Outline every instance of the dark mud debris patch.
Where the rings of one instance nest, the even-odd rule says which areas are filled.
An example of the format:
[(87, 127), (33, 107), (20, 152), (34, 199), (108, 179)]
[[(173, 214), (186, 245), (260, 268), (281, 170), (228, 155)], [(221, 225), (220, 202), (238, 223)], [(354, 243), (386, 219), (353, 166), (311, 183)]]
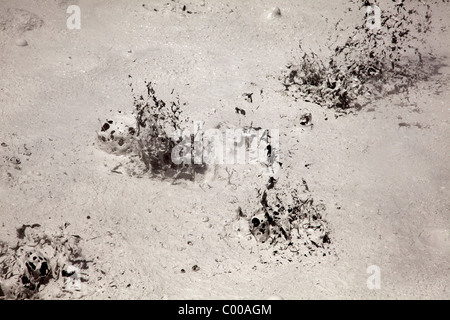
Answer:
[(271, 188), (266, 187), (258, 191), (258, 202), (254, 208), (244, 209), (239, 208), (237, 212), (243, 212), (236, 218), (242, 221), (246, 221), (249, 233), (257, 244), (259, 254), (262, 262), (280, 263), (293, 261), (309, 263), (319, 263), (326, 257), (337, 257), (333, 246), (331, 229), (326, 219), (326, 207), (322, 202), (316, 203), (305, 182), (305, 180), (294, 185), (281, 186), (276, 183), (270, 183)]
[[(109, 153), (116, 155), (124, 155), (126, 159), (121, 165), (128, 175), (138, 177), (148, 176), (153, 177), (176, 179), (180, 178), (194, 180), (196, 174), (204, 173), (206, 169), (206, 164), (194, 164), (192, 160), (197, 156), (194, 152), (195, 136), (186, 130), (188, 120), (184, 116), (182, 110), (186, 103), (181, 103), (178, 97), (167, 102), (158, 97), (152, 83), (145, 81), (146, 90), (144, 94), (135, 94), (132, 83), (129, 84), (133, 98), (133, 108), (129, 115), (120, 114), (121, 120), (108, 120), (102, 124), (100, 129), (97, 133), (97, 141), (100, 148)], [(177, 160), (172, 159), (175, 155)]]
[(61, 227), (57, 233), (49, 234), (43, 231), (39, 224), (24, 225), (17, 229), (17, 243), (13, 246), (0, 241), (0, 300), (42, 299), (68, 298), (74, 294), (81, 297), (86, 291), (86, 285), (80, 282), (87, 282), (87, 262), (83, 257), (80, 245), (81, 238), (75, 235), (68, 235), (66, 227)]
[(38, 224), (34, 224), (32, 225), (23, 225), (19, 228), (16, 229), (17, 237), (17, 238), (22, 240), (23, 239), (25, 238), (25, 232), (27, 228), (37, 228), (41, 226)]
[[(332, 108), (339, 113), (349, 113), (351, 109), (357, 111), (376, 100), (389, 95), (404, 95), (408, 96), (410, 89), (417, 87), (418, 83), (430, 80), (439, 73), (439, 69), (444, 66), (443, 59), (437, 58), (430, 52), (424, 52), (423, 47), (432, 28), (432, 8), (430, 4), (421, 2), (394, 1), (390, 4), (384, 4), (380, 27), (374, 28), (367, 24), (368, 14), (360, 16), (361, 21), (346, 33), (336, 32), (338, 38), (328, 46), (329, 52), (323, 54), (321, 50), (315, 52), (304, 48), (299, 43), (300, 55), (294, 62), (288, 64), (280, 79), (288, 95), (298, 99), (315, 103), (328, 108)], [(362, 10), (376, 5), (376, 1), (352, 1), (355, 11)], [(340, 19), (334, 27), (337, 32), (341, 23), (344, 19)]]

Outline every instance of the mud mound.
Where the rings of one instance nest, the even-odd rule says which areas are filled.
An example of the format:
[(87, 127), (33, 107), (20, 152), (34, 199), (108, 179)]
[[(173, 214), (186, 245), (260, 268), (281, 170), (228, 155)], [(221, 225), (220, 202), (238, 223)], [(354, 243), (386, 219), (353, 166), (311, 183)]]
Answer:
[(311, 193), (305, 181), (294, 185), (289, 184), (284, 186), (278, 185), (275, 180), (271, 179), (268, 185), (257, 195), (258, 203), (243, 208), (238, 208), (238, 216), (232, 228), (236, 231), (244, 233), (248, 231), (256, 241), (262, 262), (279, 262), (283, 260), (292, 261), (303, 261), (330, 256), (335, 256), (335, 252), (332, 246), (330, 235), (330, 228), (324, 217), (326, 208), (324, 204), (315, 204)]
[(66, 226), (61, 228), (57, 234), (51, 235), (44, 232), (39, 224), (24, 225), (17, 230), (17, 244), (13, 247), (4, 242), (0, 242), (0, 299), (26, 299), (59, 298), (75, 293), (82, 294), (85, 289), (81, 282), (87, 280), (84, 272), (87, 268), (87, 261), (83, 258), (79, 244), (81, 240), (79, 236), (67, 234)]
[(435, 227), (436, 228), (428, 227), (423, 230), (419, 235), (419, 241), (428, 246), (443, 250), (446, 250), (450, 252), (450, 229)]
[[(281, 78), (282, 83), (292, 97), (316, 103), (322, 106), (342, 111), (351, 108), (358, 109), (375, 98), (380, 98), (387, 95), (408, 92), (409, 88), (413, 87), (420, 81), (428, 80), (432, 75), (436, 74), (440, 64), (432, 54), (423, 52), (423, 46), (431, 29), (431, 8), (430, 4), (400, 1), (383, 7), (383, 15), (380, 19), (380, 27), (374, 27), (368, 23), (369, 16), (367, 12), (361, 22), (353, 28), (351, 32), (339, 38), (329, 46), (331, 53), (326, 57), (320, 57), (313, 51), (304, 49), (299, 45), (301, 56), (295, 62), (288, 64), (286, 69)], [(372, 7), (376, 5), (374, 1), (363, 1), (355, 4), (355, 11)], [(339, 21), (335, 27), (337, 31)]]
[[(103, 150), (116, 155), (125, 155), (127, 159), (111, 170), (117, 173), (123, 172), (116, 170), (122, 168), (128, 175), (140, 177), (147, 174), (153, 177), (172, 178), (176, 179), (181, 177), (194, 178), (196, 173), (202, 172), (206, 169), (204, 164), (193, 165), (191, 160), (194, 156), (193, 151), (194, 136), (184, 130), (183, 125), (185, 120), (182, 116), (182, 105), (178, 98), (167, 103), (158, 98), (151, 82), (146, 82), (146, 94), (134, 96), (133, 101), (133, 110), (130, 116), (122, 116), (115, 120), (108, 120), (102, 124), (101, 129), (97, 134), (99, 147)], [(179, 158), (179, 162), (173, 161), (173, 155)], [(134, 91), (130, 83), (132, 94)], [(181, 148), (175, 148), (178, 144)]]
[(21, 145), (9, 145), (2, 141), (0, 144), (0, 182), (11, 187), (15, 185), (19, 185), (24, 182), (20, 177), (24, 176), (23, 169), (24, 163), (30, 160), (32, 153), (31, 151), (25, 144)]
[(121, 120), (111, 120), (107, 119), (102, 125), (100, 130), (97, 134), (98, 136), (98, 146), (106, 152), (117, 155), (124, 155), (133, 152), (134, 145), (133, 147), (135, 132), (135, 119), (131, 115), (117, 114), (117, 118)]
[(0, 15), (0, 31), (10, 31), (20, 33), (37, 29), (43, 26), (44, 22), (39, 16), (33, 13), (26, 10), (15, 8), (9, 8)]

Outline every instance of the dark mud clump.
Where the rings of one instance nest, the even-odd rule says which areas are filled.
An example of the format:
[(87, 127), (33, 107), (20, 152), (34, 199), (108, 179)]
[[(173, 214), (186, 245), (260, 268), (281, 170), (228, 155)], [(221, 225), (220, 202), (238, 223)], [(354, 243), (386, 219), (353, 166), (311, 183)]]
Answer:
[(280, 261), (284, 260), (293, 261), (306, 260), (311, 257), (322, 257), (335, 255), (331, 239), (331, 231), (328, 223), (325, 218), (326, 208), (322, 203), (315, 203), (311, 193), (305, 181), (294, 185), (280, 186), (273, 181), (259, 191), (258, 199), (259, 203), (251, 214), (245, 213), (245, 210), (238, 209), (240, 218), (245, 217), (248, 223), (248, 229), (257, 242), (262, 260), (267, 261)]
[[(145, 175), (156, 176), (163, 178), (186, 178), (193, 179), (196, 173), (203, 173), (207, 166), (201, 164), (194, 164), (189, 161), (173, 161), (174, 154), (182, 159), (194, 159), (193, 151), (194, 137), (185, 130), (184, 125), (186, 121), (182, 113), (182, 103), (177, 99), (167, 102), (158, 98), (151, 82), (146, 82), (146, 94), (136, 95), (130, 82), (131, 91), (133, 95), (133, 109), (130, 118), (119, 121), (109, 120), (102, 124), (101, 129), (97, 134), (100, 147), (107, 152), (118, 155), (126, 155), (128, 161), (119, 166), (124, 167), (127, 174), (140, 177)], [(186, 148), (175, 148), (183, 143)], [(185, 156), (188, 151), (191, 157)]]
[(68, 234), (63, 226), (58, 233), (50, 235), (43, 231), (39, 224), (24, 225), (17, 229), (17, 242), (14, 247), (0, 241), (0, 300), (11, 299), (15, 300), (26, 299), (61, 298), (76, 292), (81, 293), (83, 289), (80, 281), (86, 280), (86, 274), (82, 274), (87, 267), (87, 261), (83, 258), (80, 246), (80, 237)]
[[(371, 17), (366, 13), (361, 15), (361, 22), (348, 33), (338, 32), (338, 40), (327, 47), (331, 50), (329, 55), (324, 54), (320, 56), (310, 50), (303, 49), (301, 42), (299, 46), (301, 52), (300, 56), (295, 62), (289, 63), (281, 78), (282, 83), (289, 94), (296, 98), (313, 102), (325, 107), (332, 108), (339, 112), (344, 112), (348, 109), (359, 109), (373, 100), (391, 94), (406, 93), (420, 81), (428, 80), (442, 64), (430, 53), (421, 52), (420, 48), (426, 46), (426, 40), (431, 28), (431, 8), (430, 4), (401, 0), (389, 4), (384, 3), (379, 27), (375, 27), (367, 22)], [(360, 1), (351, 11), (365, 10), (376, 5), (374, 1)], [(337, 32), (340, 21), (334, 26)]]

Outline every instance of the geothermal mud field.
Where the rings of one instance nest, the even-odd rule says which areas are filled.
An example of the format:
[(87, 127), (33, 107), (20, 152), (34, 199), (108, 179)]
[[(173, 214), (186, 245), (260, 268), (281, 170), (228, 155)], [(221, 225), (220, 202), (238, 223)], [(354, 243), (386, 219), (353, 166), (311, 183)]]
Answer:
[(1, 0), (0, 13), (0, 299), (268, 299), (450, 299), (450, 48), (449, 1), (334, 1), (142, 0), (138, 1), (74, 0)]

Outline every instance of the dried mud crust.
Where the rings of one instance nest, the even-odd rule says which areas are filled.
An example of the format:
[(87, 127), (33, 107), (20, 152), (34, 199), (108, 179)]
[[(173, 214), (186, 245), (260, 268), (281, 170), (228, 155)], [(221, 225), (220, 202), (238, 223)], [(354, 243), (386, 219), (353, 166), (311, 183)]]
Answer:
[(0, 241), (0, 300), (9, 299), (39, 299), (66, 298), (72, 296), (79, 298), (87, 292), (86, 284), (82, 283), (87, 281), (87, 261), (83, 258), (80, 246), (80, 236), (67, 234), (66, 226), (60, 228), (59, 232), (51, 235), (44, 232), (39, 224), (25, 225), (17, 229), (17, 243), (13, 246)]
[(43, 26), (44, 22), (41, 17), (29, 11), (21, 9), (15, 8), (9, 8), (0, 14), (0, 31), (7, 31), (20, 34), (25, 32), (30, 31), (41, 28)]

